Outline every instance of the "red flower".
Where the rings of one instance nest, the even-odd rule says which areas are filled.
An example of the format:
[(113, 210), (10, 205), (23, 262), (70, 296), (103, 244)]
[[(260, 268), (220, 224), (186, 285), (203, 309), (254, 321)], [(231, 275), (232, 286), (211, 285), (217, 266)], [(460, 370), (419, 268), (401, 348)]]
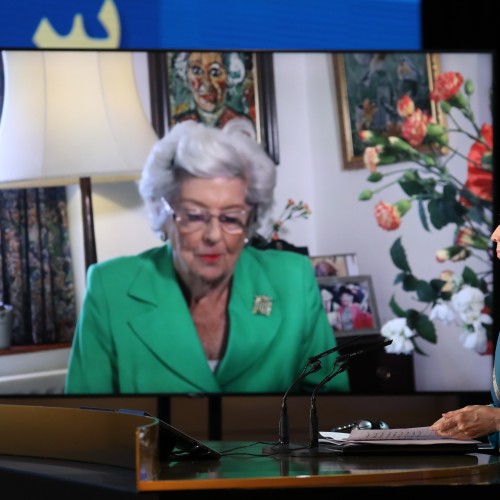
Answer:
[(492, 340), (487, 340), (487, 346), (485, 351), (478, 354), (483, 355), (493, 355), (495, 350), (494, 345)]
[(437, 77), (435, 83), (434, 89), (430, 92), (430, 96), (431, 100), (438, 101), (447, 101), (452, 97), (459, 91), (464, 79), (460, 72), (445, 72)]
[(416, 109), (415, 112), (407, 117), (402, 126), (401, 133), (402, 137), (408, 141), (413, 147), (418, 147), (423, 141), (426, 135), (427, 125), (429, 122), (429, 116), (424, 113), (421, 109)]
[(472, 246), (474, 242), (474, 234), (472, 230), (470, 228), (466, 227), (461, 227), (463, 228), (460, 228), (455, 239), (455, 244), (458, 245), (466, 247), (468, 246)]
[(378, 225), (385, 230), (390, 231), (397, 229), (401, 223), (401, 219), (400, 214), (396, 207), (390, 204), (383, 201), (381, 201), (374, 207), (374, 213), (377, 220)]
[(364, 164), (367, 169), (371, 172), (376, 172), (377, 166), (379, 163), (380, 159), (379, 155), (383, 150), (382, 146), (378, 145), (373, 147), (367, 147), (364, 152), (363, 157)]
[(415, 106), (413, 100), (407, 95), (405, 95), (398, 101), (397, 106), (397, 111), (400, 116), (405, 117), (406, 117), (412, 114), (415, 110)]
[[(476, 196), (485, 201), (492, 202), (492, 192), (493, 172), (483, 167), (482, 163), (482, 159), (485, 153), (492, 151), (493, 147), (493, 130), (492, 125), (484, 124), (481, 129), (481, 135), (486, 145), (480, 142), (475, 142), (471, 147), (468, 156), (468, 177), (465, 186)], [(462, 203), (467, 206), (471, 205), (462, 199)]]

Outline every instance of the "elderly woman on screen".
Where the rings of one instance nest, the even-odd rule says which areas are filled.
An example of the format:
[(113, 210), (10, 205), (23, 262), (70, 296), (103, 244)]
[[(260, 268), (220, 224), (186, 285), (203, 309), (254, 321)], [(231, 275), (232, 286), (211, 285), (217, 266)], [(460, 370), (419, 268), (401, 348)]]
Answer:
[[(86, 293), (74, 337), (66, 386), (66, 393), (90, 394), (261, 393), (283, 393), (299, 375), (309, 357), (332, 348), (336, 342), (322, 305), (312, 265), (307, 257), (283, 250), (260, 250), (247, 245), (261, 218), (271, 209), (276, 178), (276, 166), (253, 137), (253, 131), (236, 118), (220, 129), (189, 121), (178, 124), (153, 147), (145, 165), (139, 188), (149, 212), (151, 227), (166, 243), (135, 256), (120, 257), (91, 266), (88, 272)], [(309, 391), (327, 376), (333, 367), (335, 355), (323, 357), (321, 370), (303, 379), (300, 389)], [(347, 373), (341, 373), (323, 386), (324, 391), (348, 391)]]

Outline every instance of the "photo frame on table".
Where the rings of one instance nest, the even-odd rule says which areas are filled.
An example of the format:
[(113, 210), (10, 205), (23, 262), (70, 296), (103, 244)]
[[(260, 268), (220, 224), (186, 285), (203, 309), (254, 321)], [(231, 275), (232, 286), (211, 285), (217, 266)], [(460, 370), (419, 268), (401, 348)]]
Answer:
[(336, 337), (345, 337), (366, 334), (380, 334), (381, 327), (376, 303), (372, 279), (370, 275), (357, 275), (344, 277), (330, 276), (316, 278), (320, 289), (323, 305)]
[(318, 277), (322, 277), (333, 276), (342, 277), (359, 274), (357, 258), (356, 253), (349, 253), (345, 254), (327, 255), (309, 257), (314, 268), (315, 276)]
[(444, 125), (444, 115), (437, 104), (430, 100), (429, 92), (433, 89), (435, 77), (440, 73), (439, 58), (437, 54), (418, 52), (405, 53), (397, 52), (353, 52), (333, 55), (334, 76), (337, 105), (338, 109), (344, 170), (363, 168), (363, 155), (365, 148), (357, 133), (362, 130), (372, 130), (387, 136), (401, 137), (401, 126), (404, 120), (397, 112), (397, 104), (402, 95), (410, 95), (416, 107), (427, 113), (438, 123)]
[[(273, 53), (265, 53), (225, 51), (178, 51), (174, 52), (148, 53), (152, 108), (152, 123), (159, 137), (177, 122), (188, 119), (205, 122), (212, 126), (220, 127), (233, 118), (249, 119), (254, 125), (257, 139), (275, 163), (279, 165), (279, 145), (274, 80)], [(161, 123), (164, 109), (166, 109), (166, 123)]]

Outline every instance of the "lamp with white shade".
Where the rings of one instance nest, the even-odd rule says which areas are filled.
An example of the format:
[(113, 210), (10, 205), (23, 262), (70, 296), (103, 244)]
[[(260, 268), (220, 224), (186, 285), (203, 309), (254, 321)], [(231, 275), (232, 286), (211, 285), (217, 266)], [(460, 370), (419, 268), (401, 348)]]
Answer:
[(135, 77), (132, 53), (115, 51), (38, 51), (2, 51), (5, 85), (3, 109), (0, 118), (0, 189), (53, 186), (79, 183), (81, 188), (86, 267), (97, 261), (93, 222), (91, 180), (102, 181), (137, 179), (150, 149), (158, 137), (149, 121), (140, 98)]

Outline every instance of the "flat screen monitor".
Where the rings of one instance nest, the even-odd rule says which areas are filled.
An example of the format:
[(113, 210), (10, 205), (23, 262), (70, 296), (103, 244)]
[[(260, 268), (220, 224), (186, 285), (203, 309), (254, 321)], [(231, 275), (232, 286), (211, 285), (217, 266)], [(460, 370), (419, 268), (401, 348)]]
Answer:
[[(309, 204), (311, 217), (286, 220), (279, 237), (298, 251), (306, 253), (314, 270), (325, 311), (332, 325), (332, 341), (341, 346), (357, 335), (367, 344), (396, 327), (394, 321), (405, 317), (412, 327), (407, 343), (354, 359), (349, 369), (351, 394), (488, 393), (498, 324), (498, 310), (491, 303), (497, 280), (495, 253), (488, 238), (497, 221), (498, 186), (488, 159), (493, 121), (493, 52), (345, 52), (321, 51), (223, 52), (217, 54), (237, 64), (241, 71), (228, 98), (253, 118), (260, 142), (277, 164), (278, 180), (274, 216), (277, 220), (290, 199)], [(0, 396), (63, 396), (72, 337), (59, 341), (35, 334), (37, 317), (32, 317), (0, 352)], [(93, 184), (93, 213), (99, 261), (140, 252), (162, 244), (150, 230), (134, 178)], [(144, 113), (159, 137), (172, 126), (177, 111), (196, 104), (190, 100), (179, 71), (186, 52), (136, 51), (132, 53), (135, 82)], [(76, 317), (80, 310), (86, 286), (81, 235), (82, 223), (76, 185), (65, 185)], [(464, 77), (459, 86), (460, 99), (442, 107), (432, 96), (451, 90), (436, 87), (436, 80), (443, 74)], [(15, 298), (16, 279), (8, 272), (9, 245), (3, 219), (0, 252), (4, 297)], [(9, 107), (9, 67), (4, 63), (0, 68), (0, 141)], [(343, 318), (341, 296), (346, 290), (368, 319), (363, 323)], [(471, 303), (470, 292), (485, 302), (473, 321), (467, 318), (465, 308)], [(30, 149), (29, 138), (20, 135), (11, 147)], [(430, 145), (422, 141), (422, 130), (431, 130), (435, 141)], [(448, 286), (448, 301), (431, 299)], [(0, 217), (6, 217), (5, 198), (0, 198)], [(18, 167), (10, 164), (0, 164), (0, 172)], [(169, 395), (174, 392), (167, 388), (152, 395)], [(295, 367), (298, 377), (307, 359)], [(259, 394), (249, 386), (245, 394)], [(371, 143), (367, 132), (375, 132)], [(422, 111), (415, 116), (413, 106)]]

